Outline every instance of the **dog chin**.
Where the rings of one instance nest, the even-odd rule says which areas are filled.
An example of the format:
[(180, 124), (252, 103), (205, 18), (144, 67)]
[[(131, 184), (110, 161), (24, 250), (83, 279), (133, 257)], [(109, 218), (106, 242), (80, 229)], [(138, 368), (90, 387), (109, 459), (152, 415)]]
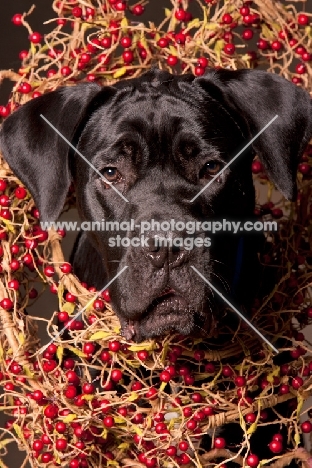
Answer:
[(128, 320), (124, 319), (120, 320), (121, 324), (121, 334), (128, 340), (140, 342), (150, 338), (160, 338), (169, 333), (178, 333), (182, 335), (195, 335), (196, 331), (200, 332), (201, 328), (198, 323), (203, 323), (203, 319), (200, 316), (182, 297), (175, 294), (170, 294), (164, 297), (153, 300), (149, 307), (145, 311), (142, 315), (139, 320)]

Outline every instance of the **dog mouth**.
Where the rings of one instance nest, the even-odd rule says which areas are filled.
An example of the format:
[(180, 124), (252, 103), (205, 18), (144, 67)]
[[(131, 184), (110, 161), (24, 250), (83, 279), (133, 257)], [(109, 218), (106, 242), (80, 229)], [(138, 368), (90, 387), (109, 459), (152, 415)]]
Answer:
[(195, 311), (191, 308), (186, 300), (172, 288), (167, 286), (150, 304), (141, 316), (139, 320), (129, 320), (122, 323), (121, 333), (127, 341), (133, 340), (139, 342), (145, 339), (155, 337), (160, 337), (169, 332), (176, 332), (185, 335), (191, 333), (194, 327), (194, 319)]

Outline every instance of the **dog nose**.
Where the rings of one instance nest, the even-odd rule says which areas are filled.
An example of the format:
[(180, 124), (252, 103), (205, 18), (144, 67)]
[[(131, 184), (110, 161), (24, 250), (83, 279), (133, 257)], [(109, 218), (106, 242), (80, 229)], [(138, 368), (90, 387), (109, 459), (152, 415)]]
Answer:
[(158, 234), (156, 235), (151, 235), (147, 238), (146, 243), (144, 250), (145, 255), (147, 256), (154, 267), (159, 268), (163, 268), (166, 264), (174, 266), (180, 265), (184, 260), (186, 256), (187, 252), (183, 247), (174, 245), (172, 241), (173, 241), (173, 237), (168, 238)]

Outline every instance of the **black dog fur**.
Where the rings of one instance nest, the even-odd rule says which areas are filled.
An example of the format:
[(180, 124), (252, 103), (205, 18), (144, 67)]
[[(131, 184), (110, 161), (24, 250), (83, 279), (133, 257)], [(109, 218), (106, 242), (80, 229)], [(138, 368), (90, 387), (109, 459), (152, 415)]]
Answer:
[[(154, 69), (139, 78), (121, 81), (113, 86), (102, 88), (95, 84), (83, 84), (59, 89), (29, 102), (4, 121), (1, 131), (0, 144), (5, 158), (14, 172), (31, 192), (39, 209), (41, 221), (56, 221), (62, 209), (70, 184), (74, 183), (81, 220), (102, 220), (121, 221), (133, 218), (136, 222), (154, 220), (204, 221), (208, 219), (253, 220), (255, 197), (250, 167), (252, 159), (256, 153), (264, 165), (270, 178), (288, 199), (296, 198), (296, 165), (312, 133), (311, 101), (308, 93), (275, 74), (250, 70), (210, 70), (204, 77), (196, 78), (191, 75), (176, 76)], [(182, 248), (156, 249), (152, 243), (142, 248), (109, 248), (108, 239), (113, 233), (89, 231), (78, 236), (72, 255), (73, 269), (80, 279), (100, 289), (126, 265), (127, 269), (110, 287), (113, 307), (120, 320), (124, 336), (138, 341), (170, 331), (188, 334), (203, 332), (209, 335), (218, 322), (228, 319), (209, 287), (189, 268), (193, 264), (205, 277), (247, 311), (256, 293), (259, 275), (258, 253), (263, 236), (246, 234), (236, 235), (224, 233), (213, 238), (211, 249), (202, 247), (187, 251)], [(279, 116), (229, 168), (191, 204), (190, 200), (211, 180), (211, 174), (231, 160), (275, 115)], [(105, 177), (115, 181), (116, 188), (128, 199), (128, 204), (107, 184), (49, 127), (39, 114), (44, 115)], [(273, 425), (270, 430), (258, 431), (251, 439), (251, 450), (263, 458), (271, 455), (266, 447), (277, 428)], [(227, 438), (234, 448), (240, 445), (242, 434), (238, 426), (226, 425)], [(242, 262), (239, 277), (235, 279), (238, 245), (243, 238)], [(148, 232), (148, 238), (174, 236), (174, 232)], [(137, 236), (139, 232), (128, 232), (129, 237)], [(279, 409), (284, 415), (287, 407)]]
[[(250, 165), (255, 153), (259, 156), (270, 178), (287, 198), (292, 199), (296, 196), (295, 180), (297, 163), (312, 133), (311, 101), (308, 93), (277, 75), (251, 70), (210, 70), (204, 77), (196, 78), (192, 75), (174, 76), (168, 73), (153, 69), (139, 78), (121, 81), (113, 86), (102, 88), (95, 84), (81, 84), (56, 90), (26, 104), (5, 120), (1, 130), (1, 147), (5, 158), (14, 172), (31, 192), (39, 209), (41, 221), (56, 221), (61, 211), (72, 180), (76, 189), (78, 210), (82, 220), (109, 220), (118, 221), (135, 219), (136, 224), (143, 220), (184, 220), (197, 221), (223, 218), (239, 220), (252, 219), (255, 201)], [(202, 247), (187, 251), (182, 248), (156, 249), (152, 246), (139, 248), (108, 248), (108, 239), (113, 233), (89, 232), (79, 236), (72, 257), (75, 273), (82, 280), (100, 289), (127, 264), (128, 268), (110, 287), (113, 307), (121, 322), (123, 334), (138, 341), (170, 331), (191, 334), (200, 329), (208, 333), (220, 320), (210, 288), (190, 269), (193, 264), (205, 277), (247, 309), (257, 290), (259, 236), (246, 235), (236, 236), (224, 233), (213, 238), (211, 248)], [(275, 116), (279, 116), (229, 168), (193, 202), (189, 202), (211, 178), (211, 173), (231, 160), (243, 146)], [(128, 199), (128, 204), (49, 127), (39, 114), (43, 114), (105, 177), (110, 177), (116, 186)], [(241, 271), (234, 291), (233, 286), (239, 237), (244, 237), (244, 250)], [(149, 232), (150, 242), (157, 235), (163, 237), (175, 235), (169, 232)], [(129, 237), (137, 236), (139, 232), (128, 232)]]

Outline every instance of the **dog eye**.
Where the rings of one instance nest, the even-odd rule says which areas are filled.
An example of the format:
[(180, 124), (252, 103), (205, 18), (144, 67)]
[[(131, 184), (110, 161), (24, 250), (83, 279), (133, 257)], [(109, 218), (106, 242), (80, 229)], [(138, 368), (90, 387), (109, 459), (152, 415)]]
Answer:
[(105, 167), (101, 172), (102, 174), (108, 182), (116, 182), (120, 180), (121, 176), (121, 175), (117, 169), (118, 168), (112, 167)]
[(208, 162), (207, 162), (200, 172), (200, 178), (206, 178), (210, 176), (215, 176), (221, 170), (222, 166), (220, 162), (216, 161), (210, 161)]

